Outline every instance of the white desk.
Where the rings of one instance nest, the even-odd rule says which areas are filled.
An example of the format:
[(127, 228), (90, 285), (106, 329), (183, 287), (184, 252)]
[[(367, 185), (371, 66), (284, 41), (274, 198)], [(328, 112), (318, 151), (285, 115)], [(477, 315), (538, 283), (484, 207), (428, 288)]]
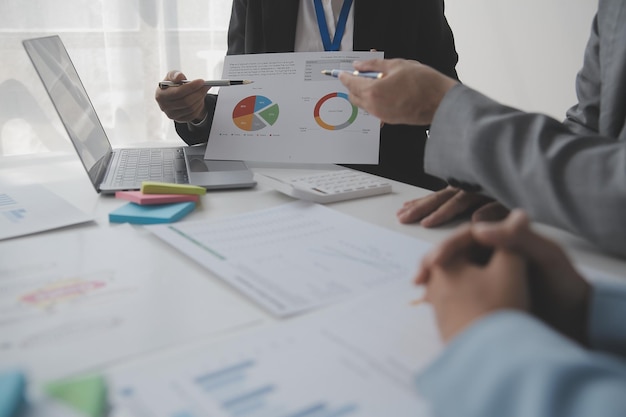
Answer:
[[(176, 305), (170, 307), (174, 315), (172, 320), (181, 319), (182, 323), (166, 323), (155, 319), (142, 334), (127, 335), (132, 354), (113, 351), (110, 361), (95, 368), (99, 370), (130, 364), (143, 357), (162, 355), (183, 350), (187, 347), (210, 344), (219, 339), (248, 332), (250, 329), (273, 325), (278, 321), (225, 284), (209, 272), (156, 238), (141, 227), (108, 223), (108, 213), (125, 202), (109, 196), (101, 196), (95, 192), (76, 156), (70, 153), (0, 157), (0, 179), (13, 185), (36, 183), (43, 184), (82, 210), (95, 216), (95, 222), (0, 242), (0, 282), (22, 272), (26, 264), (39, 268), (38, 259), (53, 257), (74, 266), (78, 275), (86, 267), (79, 260), (97, 256), (92, 252), (110, 244), (110, 253), (125, 249), (129, 258), (142, 259), (143, 265), (128, 268), (128, 263), (103, 261), (119, 280), (141, 273), (153, 280), (164, 291), (170, 291)], [(407, 200), (425, 195), (428, 191), (394, 181), (392, 194), (331, 204), (331, 208), (372, 223), (433, 243), (441, 241), (453, 230), (453, 226), (426, 230), (416, 225), (402, 225), (396, 220), (395, 211)], [(203, 196), (201, 205), (182, 221), (220, 218), (229, 215), (276, 206), (294, 200), (259, 184), (256, 188), (246, 190), (212, 191)], [(564, 244), (573, 259), (583, 265), (614, 275), (625, 275), (626, 261), (604, 255), (588, 243), (565, 232), (547, 226), (537, 225), (541, 231)], [(36, 383), (85, 370), (61, 365), (55, 359), (54, 340), (50, 339), (50, 355), (42, 357), (31, 376)], [(175, 297), (176, 287), (185, 284), (197, 289), (198, 297), (206, 297), (206, 303), (199, 302), (194, 307)], [(185, 322), (185, 309), (193, 308), (211, 319), (206, 331), (198, 331), (198, 323)], [(272, 167), (268, 164), (249, 164), (253, 170), (268, 173), (280, 168)], [(0, 356), (4, 352), (19, 356), (19, 347), (0, 345)], [(158, 332), (169, 325), (180, 332), (169, 337)], [(15, 254), (15, 248), (38, 248), (40, 252)], [(104, 236), (110, 242), (93, 242), (94, 236)], [(62, 350), (71, 352), (71, 345), (65, 344)], [(116, 235), (124, 238), (123, 244), (116, 241)], [(151, 342), (144, 346), (139, 340)], [(145, 346), (154, 346), (148, 352)], [(83, 249), (76, 254), (76, 248)], [(296, 317), (288, 320), (300, 320)]]

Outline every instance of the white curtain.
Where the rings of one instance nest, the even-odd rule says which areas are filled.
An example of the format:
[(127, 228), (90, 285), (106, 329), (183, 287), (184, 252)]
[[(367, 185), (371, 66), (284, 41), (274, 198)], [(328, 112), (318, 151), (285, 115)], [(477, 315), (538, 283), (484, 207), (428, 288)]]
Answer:
[(0, 0), (0, 45), (2, 49), (0, 71), (0, 155), (63, 151), (69, 150), (71, 146), (54, 110), (21, 44), (22, 39), (58, 34), (64, 42), (113, 146), (118, 147), (148, 141), (162, 141), (169, 144), (179, 142), (171, 122), (163, 115), (154, 99), (156, 85), (170, 69), (180, 69), (190, 78), (220, 78), (232, 0)]

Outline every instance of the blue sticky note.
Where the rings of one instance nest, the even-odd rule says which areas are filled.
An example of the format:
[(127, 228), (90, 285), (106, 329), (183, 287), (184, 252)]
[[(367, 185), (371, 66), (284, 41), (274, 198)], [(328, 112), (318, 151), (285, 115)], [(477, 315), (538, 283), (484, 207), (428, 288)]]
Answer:
[(19, 371), (7, 371), (0, 373), (0, 417), (13, 417), (18, 415), (25, 404), (25, 399), (26, 379), (23, 373)]
[(117, 223), (148, 224), (170, 223), (179, 220), (191, 212), (195, 207), (195, 202), (185, 202), (168, 204), (150, 205), (139, 205), (131, 202), (109, 213), (109, 221)]

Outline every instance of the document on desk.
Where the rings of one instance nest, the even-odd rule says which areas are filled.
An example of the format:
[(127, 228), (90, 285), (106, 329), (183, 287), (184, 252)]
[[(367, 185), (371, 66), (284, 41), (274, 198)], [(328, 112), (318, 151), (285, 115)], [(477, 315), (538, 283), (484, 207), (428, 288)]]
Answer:
[(126, 224), (110, 228), (86, 228), (66, 233), (45, 234), (0, 242), (0, 369), (19, 367), (27, 371), (30, 381), (49, 381), (158, 349), (191, 341), (260, 322), (264, 316), (255, 307), (227, 289), (206, 280), (201, 267), (189, 268), (189, 262), (156, 242), (151, 234)]
[(245, 85), (220, 89), (205, 156), (206, 159), (228, 159), (270, 162), (321, 163), (355, 163), (378, 164), (379, 150), (380, 120), (349, 102), (348, 92), (337, 78), (323, 75), (321, 70), (336, 69), (353, 69), (352, 61), (384, 57), (383, 52), (308, 52), (304, 53), (285, 53), (230, 55), (225, 57), (223, 77), (227, 79), (251, 79), (253, 83)]
[(281, 317), (288, 316), (343, 299), (349, 296), (399, 280), (411, 279), (417, 269), (419, 261), (431, 245), (417, 239), (394, 232), (341, 213), (324, 206), (301, 201), (297, 201), (276, 207), (215, 221), (184, 222), (168, 225), (146, 226), (156, 235), (183, 253), (189, 256), (275, 315)]
[(45, 187), (37, 184), (14, 186), (7, 185), (0, 182), (0, 240), (31, 234), (81, 223), (92, 221), (93, 217), (85, 213)]
[(111, 392), (114, 404), (150, 417), (196, 416), (233, 417), (305, 416), (328, 417), (366, 417), (370, 416), (421, 417), (431, 415), (427, 406), (418, 394), (413, 381), (417, 372), (433, 360), (440, 351), (441, 346), (432, 311), (428, 305), (411, 306), (411, 300), (421, 296), (420, 288), (407, 281), (393, 284), (371, 297), (360, 297), (352, 303), (344, 304), (268, 328), (254, 329), (249, 333), (226, 342), (196, 349), (166, 361), (153, 361), (109, 375), (112, 386)]

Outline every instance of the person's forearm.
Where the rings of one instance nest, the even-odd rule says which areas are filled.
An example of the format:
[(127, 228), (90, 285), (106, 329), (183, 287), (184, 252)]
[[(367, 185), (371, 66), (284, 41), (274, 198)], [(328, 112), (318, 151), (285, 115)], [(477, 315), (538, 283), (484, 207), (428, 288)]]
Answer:
[(626, 203), (626, 176), (618, 167), (626, 166), (626, 142), (607, 137), (576, 134), (565, 127), (562, 123), (544, 115), (526, 113), (500, 104), (463, 85), (456, 85), (444, 98), (431, 126), (425, 154), (425, 170), (432, 175), (466, 184), (496, 199), (506, 206), (524, 208), (533, 220), (547, 223), (577, 233), (615, 254), (626, 256), (626, 218), (622, 213)]
[(487, 316), (472, 325), (454, 339), (437, 359), (416, 378), (418, 392), (430, 402), (436, 415), (442, 417), (526, 417), (587, 417), (592, 409), (594, 415), (606, 417), (623, 416), (626, 405), (626, 364), (604, 356), (591, 354), (580, 346), (554, 332), (537, 320), (523, 313), (508, 311), (504, 311)]
[(590, 309), (589, 326), (589, 337), (590, 345), (595, 349), (606, 351), (619, 355), (626, 359), (626, 283), (596, 282), (592, 287), (592, 293)]
[(207, 116), (201, 125), (195, 126), (192, 124), (184, 122), (175, 122), (175, 128), (179, 136), (189, 145), (194, 145), (208, 142), (208, 139), (214, 115), (217, 98), (217, 95), (211, 94), (207, 94), (205, 101), (205, 107), (207, 111)]

